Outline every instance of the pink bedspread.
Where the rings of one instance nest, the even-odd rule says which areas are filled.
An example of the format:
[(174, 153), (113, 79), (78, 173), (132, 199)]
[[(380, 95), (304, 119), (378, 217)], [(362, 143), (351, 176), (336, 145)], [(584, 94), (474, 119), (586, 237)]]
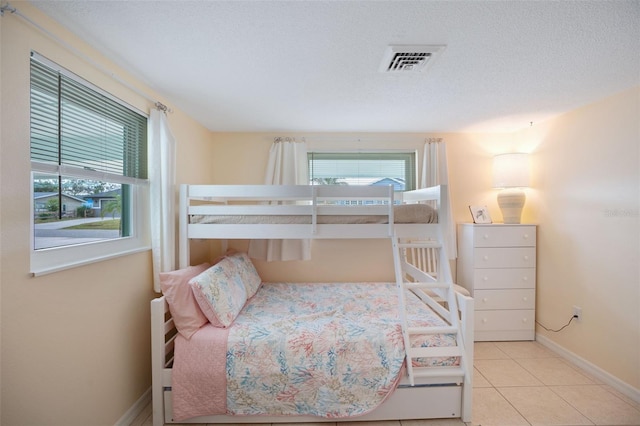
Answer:
[[(229, 329), (220, 329), (207, 325), (194, 334), (190, 341), (180, 337), (176, 338), (176, 356), (173, 369), (174, 420), (179, 421), (195, 416), (219, 414), (250, 415), (310, 415), (332, 418), (350, 417), (368, 413), (381, 404), (394, 389), (401, 375), (404, 359), (404, 347), (397, 307), (397, 292), (395, 284), (379, 283), (283, 284), (264, 284), (248, 303)], [(411, 326), (444, 325), (443, 321), (411, 294), (408, 298), (408, 313)], [(453, 335), (429, 335), (418, 341), (412, 342), (412, 346), (452, 346), (456, 340)], [(452, 365), (458, 362), (457, 358), (423, 360), (427, 365)]]
[(172, 372), (172, 387), (174, 420), (180, 420), (203, 415), (226, 414), (226, 354), (229, 329), (214, 327), (210, 324), (206, 324), (192, 336), (189, 341), (179, 334), (176, 338), (175, 347), (175, 359), (181, 362), (175, 362)]

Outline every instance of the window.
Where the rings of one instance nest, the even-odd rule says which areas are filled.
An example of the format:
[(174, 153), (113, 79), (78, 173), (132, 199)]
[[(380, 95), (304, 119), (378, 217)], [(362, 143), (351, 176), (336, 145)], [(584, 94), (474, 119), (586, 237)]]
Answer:
[[(36, 53), (32, 53), (30, 73), (30, 148), (32, 179), (32, 269), (46, 269), (61, 262), (67, 264), (84, 263), (90, 258), (99, 258), (129, 249), (138, 244), (146, 233), (138, 228), (140, 214), (145, 210), (147, 167), (147, 117), (133, 108)], [(108, 242), (112, 244), (96, 248), (86, 247)], [(124, 244), (116, 243), (122, 240), (130, 240)]]
[(416, 181), (415, 152), (360, 152), (356, 153), (342, 152), (311, 152), (308, 154), (309, 166), (310, 184), (316, 185), (321, 184), (356, 185), (393, 185), (396, 192), (416, 189)]

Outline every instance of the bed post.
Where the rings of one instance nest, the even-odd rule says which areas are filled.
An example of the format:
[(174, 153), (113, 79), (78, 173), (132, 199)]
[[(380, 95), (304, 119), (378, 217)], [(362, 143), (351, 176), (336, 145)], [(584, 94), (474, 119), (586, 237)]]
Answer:
[(179, 266), (181, 269), (189, 266), (189, 258), (190, 254), (189, 252), (190, 246), (187, 233), (188, 223), (188, 209), (189, 205), (188, 196), (188, 185), (184, 184), (181, 184), (179, 194), (179, 231), (178, 235), (179, 243)]
[(474, 347), (474, 302), (473, 298), (457, 293), (457, 296), (459, 309), (461, 314), (461, 329), (463, 336), (465, 351), (465, 359), (468, 364), (466, 369), (469, 373), (465, 375), (463, 384), (462, 397), (461, 418), (463, 422), (472, 422), (472, 399), (473, 387), (472, 383)]
[(151, 345), (152, 379), (152, 412), (153, 426), (162, 426), (164, 423), (164, 410), (163, 379), (163, 372), (165, 365), (164, 346), (165, 348), (164, 333), (165, 298), (163, 297), (151, 300)]
[(389, 200), (388, 213), (389, 217), (388, 221), (389, 227), (389, 236), (394, 238), (395, 234), (395, 229), (394, 224), (395, 220), (394, 213), (394, 189), (393, 185), (388, 185), (388, 196)]

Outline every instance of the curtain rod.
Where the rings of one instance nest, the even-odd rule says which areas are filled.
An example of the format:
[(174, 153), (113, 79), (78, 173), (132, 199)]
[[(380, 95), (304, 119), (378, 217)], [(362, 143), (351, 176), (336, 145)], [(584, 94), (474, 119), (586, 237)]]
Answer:
[(6, 3), (0, 6), (0, 16), (4, 16), (5, 12), (18, 16), (40, 31), (48, 37), (62, 46), (78, 57), (86, 62), (107, 76), (154, 104), (157, 109), (166, 113), (173, 112), (170, 108), (163, 104), (144, 92), (128, 83), (106, 68), (62, 39), (52, 33), (23, 14), (8, 3)]
[[(273, 142), (297, 142), (295, 137), (283, 137), (277, 136), (279, 137), (275, 137)], [(301, 139), (301, 142), (306, 142), (305, 138), (303, 136)]]
[(11, 13), (16, 13), (17, 11), (16, 9), (12, 7), (11, 7), (8, 3), (1, 6), (0, 7), (0, 16), (4, 16), (4, 12), (7, 11)]
[(386, 132), (374, 133), (370, 132), (364, 133), (352, 133), (354, 134), (336, 132), (334, 133), (314, 134), (307, 136), (308, 141), (322, 143), (340, 142), (349, 143), (387, 142), (402, 142), (415, 143), (424, 142), (426, 135), (432, 134), (432, 132), (414, 133), (384, 133)]

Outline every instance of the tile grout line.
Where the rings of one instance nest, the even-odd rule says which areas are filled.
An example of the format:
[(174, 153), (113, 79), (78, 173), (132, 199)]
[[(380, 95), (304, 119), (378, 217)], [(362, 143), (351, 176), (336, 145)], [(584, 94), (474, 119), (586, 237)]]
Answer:
[[(557, 392), (553, 389), (565, 386), (595, 386), (600, 387), (609, 394), (640, 413), (640, 409), (631, 404), (613, 392), (606, 388), (602, 388), (602, 384), (597, 380), (576, 366), (561, 357), (556, 356), (541, 358), (536, 357), (528, 358), (516, 358), (507, 354), (509, 358), (514, 361), (526, 371), (542, 383), (542, 386), (537, 387), (543, 387), (549, 390), (555, 395), (565, 402), (578, 413), (582, 415), (586, 419), (593, 425), (597, 425), (597, 422)], [(588, 379), (592, 383), (576, 385), (547, 385), (529, 369), (518, 360), (523, 359), (550, 359), (553, 358), (558, 358), (566, 365), (582, 376)], [(504, 394), (485, 377), (485, 378), (492, 386), (525, 420), (525, 421), (531, 425), (531, 423), (507, 398)]]
[[(491, 389), (495, 391), (504, 399), (507, 404), (513, 408), (515, 412), (519, 414), (524, 421), (530, 426), (532, 426), (531, 422), (524, 416), (524, 414), (519, 411), (506, 397), (487, 377), (483, 375), (479, 369), (476, 369), (481, 376), (491, 385)], [(504, 354), (508, 358), (505, 358), (513, 361), (520, 365), (512, 356), (503, 351), (493, 342), (493, 346), (499, 351)]]
[(499, 388), (494, 387), (494, 388), (503, 399), (521, 416), (529, 426), (533, 426), (532, 424), (523, 413), (518, 410), (511, 402), (499, 389)]
[[(564, 401), (571, 407), (587, 419), (594, 425), (596, 424), (592, 419), (587, 416), (575, 407), (568, 401), (567, 401), (558, 394), (551, 389), (551, 386), (545, 383), (531, 371), (525, 367), (522, 363), (519, 362), (517, 358), (509, 358), (513, 360), (519, 365), (526, 371), (542, 383), (542, 386), (537, 386), (548, 389)], [(496, 389), (511, 406), (526, 420), (529, 425), (533, 424), (516, 408), (500, 390), (496, 388)], [(522, 358), (525, 359), (539, 359), (537, 358)], [(560, 358), (558, 357), (549, 357), (552, 358)]]
[[(583, 416), (594, 425), (597, 424), (595, 420), (589, 417), (586, 413), (582, 412), (579, 408), (575, 406), (569, 401), (564, 398), (552, 388), (554, 385), (550, 385), (547, 384), (534, 374), (534, 372), (529, 369), (521, 363), (516, 359), (514, 359), (520, 366), (539, 380), (544, 386), (547, 389), (564, 401), (571, 407)], [(594, 383), (579, 385), (582, 386), (589, 386), (596, 385), (595, 381), (591, 378), (584, 374), (578, 370), (568, 362), (560, 357), (552, 357), (558, 359), (564, 364), (568, 366), (578, 373), (585, 377)], [(563, 386), (561, 385), (555, 385), (556, 386)], [(534, 357), (529, 359), (535, 359)], [(571, 384), (566, 386), (572, 386)]]
[[(520, 410), (518, 410), (506, 396), (495, 386), (489, 381), (490, 382), (497, 393), (502, 396), (502, 397), (525, 421), (530, 426), (532, 426), (532, 424)], [(517, 360), (510, 355), (505, 353), (509, 358), (511, 360), (515, 362), (523, 368)], [(524, 369), (527, 371), (529, 370)], [(500, 351), (499, 347), (498, 348)]]
[[(557, 396), (564, 401), (570, 406), (576, 410), (579, 413), (589, 420), (593, 425), (597, 425), (597, 422), (572, 404), (571, 402), (567, 400), (558, 393), (552, 388), (555, 386), (548, 386), (549, 389)], [(581, 385), (584, 386), (596, 386), (595, 384), (593, 385)], [(568, 386), (573, 386), (571, 385), (565, 385)], [(556, 386), (554, 387), (558, 387), (560, 386)]]

